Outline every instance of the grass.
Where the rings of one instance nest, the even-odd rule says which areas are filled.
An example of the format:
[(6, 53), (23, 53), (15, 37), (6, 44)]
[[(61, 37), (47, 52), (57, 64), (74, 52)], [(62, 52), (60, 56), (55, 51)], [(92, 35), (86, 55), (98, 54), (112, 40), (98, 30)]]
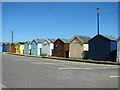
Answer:
[(14, 52), (8, 52), (12, 54)]

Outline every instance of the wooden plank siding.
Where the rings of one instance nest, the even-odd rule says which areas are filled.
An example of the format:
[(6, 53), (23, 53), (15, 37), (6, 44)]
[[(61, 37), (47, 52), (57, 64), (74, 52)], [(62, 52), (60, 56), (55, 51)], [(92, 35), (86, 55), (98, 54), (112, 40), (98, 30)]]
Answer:
[(24, 45), (24, 54), (31, 54), (31, 43), (27, 41), (26, 41)]
[(115, 49), (115, 46), (114, 49), (112, 49), (114, 47), (112, 46), (111, 45), (117, 46), (116, 45), (116, 43), (112, 43), (112, 44), (110, 43), (113, 41), (117, 42), (114, 40), (108, 39), (110, 38), (100, 35), (96, 35), (96, 36), (92, 38), (89, 42), (89, 59), (98, 60), (104, 60), (113, 61), (112, 58), (113, 58), (112, 55), (112, 51), (117, 49)]
[(64, 44), (59, 38), (56, 42), (55, 40), (54, 47), (54, 56), (60, 57), (64, 57)]
[(55, 41), (55, 39), (51, 39), (47, 38), (43, 40), (42, 45), (42, 52), (43, 54), (47, 54), (47, 56), (53, 56), (53, 54), (54, 44), (53, 44)]
[(24, 54), (24, 42), (18, 42), (16, 45), (16, 53), (19, 54)]
[[(69, 43), (64, 43), (61, 39), (57, 39), (54, 43), (54, 56), (61, 57), (69, 57)], [(68, 53), (68, 56), (65, 54)]]
[(11, 52), (16, 53), (16, 46), (13, 42), (11, 45)]
[(11, 47), (10, 43), (7, 43), (7, 52), (10, 52), (11, 51)]
[(88, 40), (90, 40), (90, 37), (86, 36), (75, 35), (71, 40), (69, 46), (69, 56), (72, 58), (84, 58), (84, 59), (88, 58), (88, 52), (89, 48), (88, 47)]
[(31, 54), (33, 55), (37, 55), (37, 44), (35, 40), (34, 39), (31, 43)]
[(42, 43), (41, 42), (45, 39), (33, 39), (31, 43), (31, 54), (36, 55), (42, 55)]
[[(64, 57), (68, 57), (67, 58), (69, 57), (69, 43), (66, 44), (65, 42), (64, 47)], [(66, 55), (67, 53), (68, 55)]]
[(2, 45), (2, 52), (7, 52), (7, 45), (8, 44), (4, 43)]

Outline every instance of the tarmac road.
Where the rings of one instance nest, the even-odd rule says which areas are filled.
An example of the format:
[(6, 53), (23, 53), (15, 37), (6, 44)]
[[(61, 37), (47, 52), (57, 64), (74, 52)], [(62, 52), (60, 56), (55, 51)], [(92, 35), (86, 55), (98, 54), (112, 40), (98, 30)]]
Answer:
[(110, 65), (96, 64), (77, 62), (65, 61), (39, 58), (31, 57), (20, 56), (4, 54), (2, 56), (2, 85), (3, 85), (8, 88), (118, 88), (118, 80), (120, 77), (118, 73), (118, 68), (120, 68), (116, 65)]

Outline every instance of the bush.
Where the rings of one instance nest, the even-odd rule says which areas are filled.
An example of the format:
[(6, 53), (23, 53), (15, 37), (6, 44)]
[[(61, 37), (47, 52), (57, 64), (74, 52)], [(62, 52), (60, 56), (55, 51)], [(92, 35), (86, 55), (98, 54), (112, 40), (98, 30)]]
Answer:
[(43, 53), (41, 56), (46, 56), (48, 55)]
[(12, 54), (14, 52), (8, 52)]

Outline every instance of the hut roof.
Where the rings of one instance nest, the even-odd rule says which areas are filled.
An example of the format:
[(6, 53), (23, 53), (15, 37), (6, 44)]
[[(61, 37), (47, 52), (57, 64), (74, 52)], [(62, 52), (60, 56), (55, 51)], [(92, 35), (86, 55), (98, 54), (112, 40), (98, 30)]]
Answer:
[(56, 39), (52, 39), (46, 38), (52, 43), (54, 43)]
[(79, 39), (81, 39), (84, 43), (88, 43), (88, 42), (91, 38), (88, 36), (83, 36), (77, 35)]

